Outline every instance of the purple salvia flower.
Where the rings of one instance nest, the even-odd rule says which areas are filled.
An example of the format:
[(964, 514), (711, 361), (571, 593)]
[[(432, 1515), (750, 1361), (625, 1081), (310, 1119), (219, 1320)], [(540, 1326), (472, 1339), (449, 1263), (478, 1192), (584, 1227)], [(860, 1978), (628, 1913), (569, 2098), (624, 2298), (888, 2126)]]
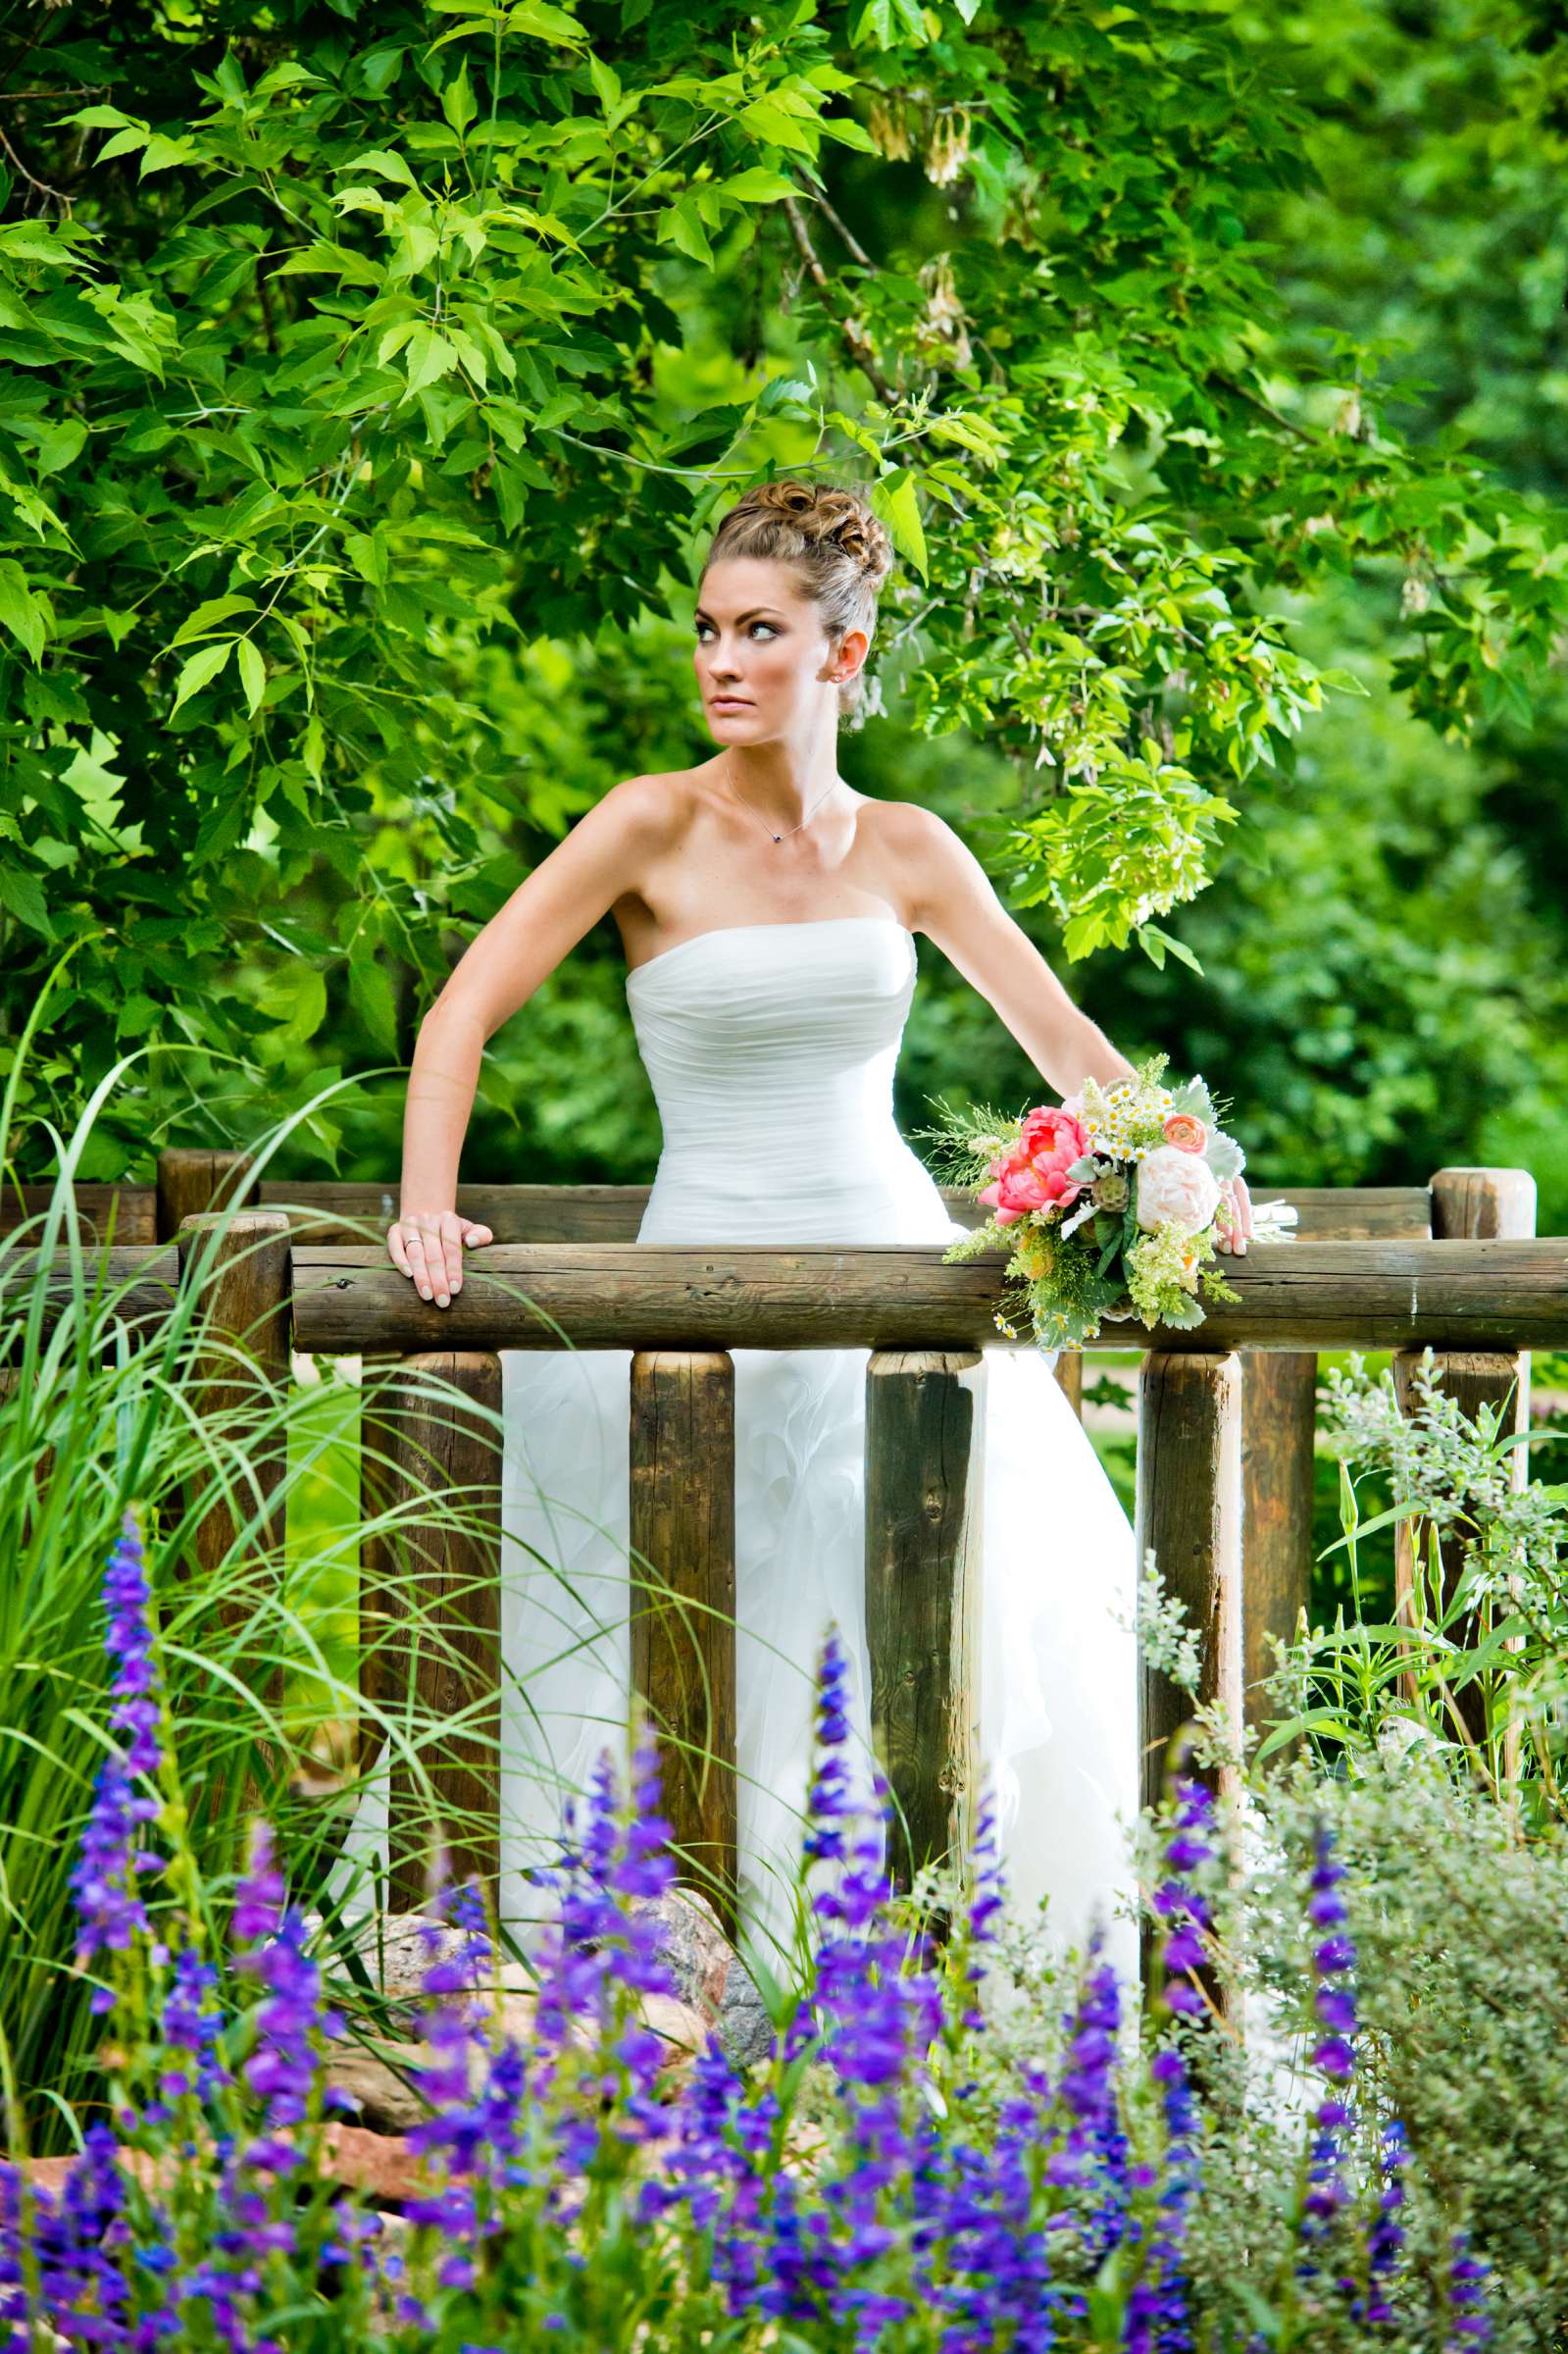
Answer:
[(1398, 2272), (1407, 2234), (1397, 2218), (1406, 2198), (1400, 2175), (1410, 2159), (1410, 2150), (1402, 2121), (1396, 2118), (1385, 2124), (1380, 2144), (1378, 2205), (1367, 2235), (1367, 2272), (1369, 2291), (1363, 2308), (1359, 2300), (1352, 2310), (1353, 2318), (1381, 2328), (1396, 2319), (1389, 2294)]
[[(135, 1882), (138, 1874), (163, 1868), (163, 1860), (137, 1843), (140, 1826), (157, 1818), (160, 1803), (149, 1794), (139, 1792), (118, 1756), (107, 1755), (100, 1763), (78, 1861), (69, 1875), (79, 1922), (75, 1966), (83, 1970), (99, 1953), (126, 1952), (136, 1935), (151, 1937), (151, 1925)], [(97, 1987), (89, 1998), (92, 2011), (103, 2015), (114, 2009), (117, 1997), (111, 1987)]]
[(1116, 2082), (1117, 2037), (1120, 2025), (1121, 1987), (1113, 1965), (1103, 1959), (1104, 1926), (1096, 1919), (1090, 1931), (1076, 2006), (1063, 2021), (1068, 2039), (1056, 2099), (1071, 2118), (1065, 2142), (1052, 2150), (1045, 2164), (1045, 2180), (1082, 2195), (1085, 2244), (1095, 2256), (1102, 2256), (1120, 2239), (1126, 2224), (1129, 2189), (1126, 2135), (1122, 2129)]
[(1448, 2316), (1444, 2354), (1470, 2354), (1470, 2349), (1488, 2343), (1494, 2332), (1488, 2305), (1488, 2288), (1492, 2267), (1472, 2252), (1470, 2232), (1462, 2227), (1452, 2234), (1448, 2275)]
[(994, 1923), (1005, 1908), (1007, 1885), (997, 1832), (997, 1813), (994, 1789), (987, 1785), (981, 1802), (972, 1853), (973, 1890), (968, 1915), (968, 1931), (971, 1941), (978, 1944), (994, 1940)]
[(848, 1657), (836, 1628), (832, 1628), (824, 1645), (818, 1679), (817, 1723), (818, 1764), (807, 1800), (807, 1827), (802, 1850), (805, 1860), (842, 1860), (845, 1854), (843, 1824), (858, 1812), (853, 1799), (847, 1763), (849, 1680)]
[[(1160, 2089), (1165, 2143), (1157, 2218), (1144, 2272), (1130, 2293), (1127, 2339), (1128, 2354), (1188, 2354), (1191, 2346), (1190, 2284), (1183, 2255), (1186, 2226), (1198, 2185), (1198, 2113), (1186, 2054), (1171, 2043), (1154, 2054), (1149, 2073)], [(1193, 1776), (1178, 1783), (1173, 1830), (1165, 1848), (1163, 1876), (1153, 1903), (1166, 1927), (1160, 1958), (1168, 1973), (1194, 1971), (1204, 1961), (1203, 1933), (1212, 1927), (1212, 1907), (1195, 1876), (1217, 1857), (1213, 1794)], [(1164, 1990), (1167, 2007), (1181, 2015), (1202, 2006), (1188, 1977), (1173, 1975)]]
[(103, 1588), (107, 1617), (106, 1649), (116, 1663), (110, 1729), (131, 1733), (126, 1764), (132, 1772), (156, 1775), (161, 1763), (161, 1705), (153, 1640), (151, 1592), (145, 1568), (144, 1549), (134, 1508), (126, 1509), (120, 1537), (107, 1564)]
[(1341, 1930), (1347, 1910), (1339, 1890), (1345, 1868), (1337, 1858), (1328, 1824), (1320, 1820), (1314, 1830), (1314, 1864), (1307, 1914), (1314, 1926), (1331, 1931), (1313, 1948), (1314, 2009), (1324, 2030), (1312, 2051), (1312, 2063), (1330, 2081), (1330, 2090), (1311, 2115), (1316, 2131), (1310, 2150), (1305, 2237), (1317, 2237), (1351, 2197), (1344, 2172), (1345, 2148), (1341, 2137), (1350, 2121), (1349, 2085), (1355, 2067), (1356, 2011), (1347, 1975), (1355, 1963), (1354, 1942)]
[(165, 2103), (192, 2093), (201, 2100), (211, 2099), (231, 2080), (218, 2050), (224, 2021), (213, 2001), (219, 1985), (218, 1971), (186, 1945), (175, 1953), (172, 1982), (163, 2004), (162, 2038), (168, 2058), (159, 2077), (160, 2102), (148, 2105), (144, 2116), (155, 2122), (169, 2115)]
[[(234, 1935), (250, 1939), (234, 1957), (234, 1970), (257, 1979), (267, 1991), (255, 2014), (257, 2046), (241, 2073), (265, 2112), (261, 2136), (245, 2153), (246, 2164), (261, 2172), (288, 2172), (302, 2156), (280, 2129), (304, 2123), (321, 2068), (321, 2042), (342, 2032), (342, 2015), (324, 2008), (321, 1970), (305, 1952), (309, 1929), (301, 1910), (282, 1902), (282, 1878), (276, 1865), (272, 1827), (260, 1817), (252, 1821), (246, 1869), (237, 1888), (232, 1917)], [(351, 2098), (329, 2087), (327, 2106), (352, 2108)]]
[[(141, 1828), (159, 1817), (159, 1800), (136, 1787), (136, 1777), (156, 1774), (162, 1762), (159, 1734), (161, 1712), (151, 1625), (151, 1602), (135, 1511), (127, 1507), (103, 1581), (106, 1615), (105, 1646), (116, 1667), (111, 1684), (110, 1729), (131, 1736), (125, 1754), (113, 1749), (99, 1763), (78, 1861), (69, 1875), (79, 1923), (75, 1967), (83, 1971), (98, 1954), (128, 1951), (134, 1935), (152, 1937), (151, 1925), (136, 1885), (138, 1877), (164, 1868), (164, 1860), (140, 1842)], [(90, 2009), (101, 2016), (114, 2009), (117, 1998), (112, 1988), (98, 1987), (90, 1996)]]

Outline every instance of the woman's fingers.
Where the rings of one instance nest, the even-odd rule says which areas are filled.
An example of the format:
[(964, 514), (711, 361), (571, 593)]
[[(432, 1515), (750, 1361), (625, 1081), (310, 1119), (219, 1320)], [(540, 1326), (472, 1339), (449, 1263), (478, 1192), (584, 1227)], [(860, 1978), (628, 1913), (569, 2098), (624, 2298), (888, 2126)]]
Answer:
[(395, 1264), (415, 1285), (421, 1297), (444, 1308), (462, 1288), (464, 1249), (493, 1242), (493, 1230), (451, 1211), (431, 1218), (407, 1218), (394, 1222), (387, 1234), (388, 1249)]

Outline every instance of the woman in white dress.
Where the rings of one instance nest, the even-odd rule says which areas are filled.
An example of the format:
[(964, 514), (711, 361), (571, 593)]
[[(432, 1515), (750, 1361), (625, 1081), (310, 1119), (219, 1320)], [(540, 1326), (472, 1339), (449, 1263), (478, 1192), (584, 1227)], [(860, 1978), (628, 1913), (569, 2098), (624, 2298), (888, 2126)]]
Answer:
[[(1052, 1090), (1124, 1076), (1131, 1066), (1069, 998), (953, 830), (925, 807), (863, 796), (837, 775), (837, 722), (858, 690), (891, 551), (881, 526), (854, 491), (784, 481), (758, 486), (721, 520), (699, 584), (693, 663), (714, 757), (618, 784), (530, 875), (464, 954), (421, 1028), (408, 1090), (399, 1219), (386, 1238), (393, 1262), (439, 1307), (462, 1288), (464, 1251), (493, 1238), (452, 1208), (482, 1048), (608, 910), (623, 935), (631, 1012), (661, 1113), (665, 1141), (639, 1242), (942, 1243), (960, 1231), (892, 1119), (892, 1073), (916, 977), (916, 934), (932, 941), (989, 1002)], [(998, 1798), (1002, 1853), (1015, 1900), (1049, 1898), (1048, 1927), (1080, 1940), (1097, 1914), (1124, 1971), (1137, 1969), (1126, 1833), (1138, 1805), (1133, 1533), (1098, 1459), (1039, 1352), (996, 1344), (984, 1350), (973, 1480), (982, 1499), (980, 1747)], [(546, 1859), (565, 1791), (582, 1788), (606, 1744), (623, 1757), (628, 1695), (628, 1350), (504, 1354), (502, 1917), (518, 1927), (541, 1911), (523, 1868)], [(738, 1836), (742, 1931), (786, 1944), (812, 1737), (813, 1670), (830, 1621), (850, 1653), (853, 1737), (869, 1760), (862, 1523), (865, 1352), (735, 1349)], [(1230, 1188), (1240, 1249), (1251, 1224), (1243, 1186)]]

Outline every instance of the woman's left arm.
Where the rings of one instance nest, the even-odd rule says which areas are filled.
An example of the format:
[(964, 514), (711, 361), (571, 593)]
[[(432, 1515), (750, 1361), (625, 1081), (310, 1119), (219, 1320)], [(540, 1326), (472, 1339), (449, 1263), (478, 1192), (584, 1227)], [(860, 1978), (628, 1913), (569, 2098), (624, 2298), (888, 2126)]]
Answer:
[[(1044, 1080), (1065, 1098), (1075, 1097), (1087, 1077), (1106, 1085), (1131, 1074), (1133, 1067), (1094, 1022), (1075, 1004), (1042, 954), (999, 899), (984, 868), (950, 826), (932, 811), (900, 804), (910, 929), (925, 932), (989, 1003)], [(1217, 1246), (1243, 1254), (1253, 1226), (1246, 1184), (1239, 1177), (1222, 1186), (1222, 1198), (1230, 1209), (1232, 1235)]]

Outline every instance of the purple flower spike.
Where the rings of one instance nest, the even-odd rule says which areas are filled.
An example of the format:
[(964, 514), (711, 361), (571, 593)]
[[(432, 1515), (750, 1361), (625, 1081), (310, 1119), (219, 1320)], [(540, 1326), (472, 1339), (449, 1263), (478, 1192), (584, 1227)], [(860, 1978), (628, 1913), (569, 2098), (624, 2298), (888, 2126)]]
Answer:
[(1397, 2217), (1406, 2199), (1400, 2174), (1409, 2161), (1410, 2149), (1401, 2120), (1391, 2119), (1382, 2134), (1379, 2164), (1380, 2188), (1377, 2209), (1367, 2236), (1369, 2293), (1364, 2308), (1357, 2304), (1352, 2318), (1377, 2326), (1391, 2323), (1396, 2317), (1389, 2296), (1400, 2267), (1407, 2236)]
[(1488, 2305), (1488, 2288), (1492, 2267), (1471, 2252), (1470, 2233), (1462, 2227), (1452, 2235), (1448, 2276), (1448, 2333), (1444, 2341), (1444, 2354), (1469, 2354), (1470, 2349), (1490, 2342), (1494, 2330)]
[[(1349, 1974), (1355, 1959), (1354, 1943), (1345, 1935), (1333, 1933), (1318, 1940), (1313, 1949), (1314, 2010), (1323, 2029), (1311, 2053), (1312, 2064), (1329, 2081), (1329, 2090), (1311, 2114), (1315, 2129), (1309, 2150), (1302, 2237), (1308, 2251), (1327, 2234), (1337, 2215), (1350, 2204), (1353, 2193), (1345, 2172), (1354, 2109), (1350, 2088), (1355, 2073), (1357, 2014)], [(1335, 1853), (1330, 1827), (1321, 1819), (1314, 1827), (1314, 1860), (1307, 1912), (1313, 1925), (1335, 1931), (1347, 1916), (1340, 1885), (1346, 1873)], [(1303, 2278), (1317, 2271), (1316, 2259), (1309, 2251), (1298, 2270)]]
[(133, 1507), (126, 1509), (121, 1535), (107, 1565), (103, 1590), (107, 1615), (106, 1648), (118, 1666), (112, 1688), (115, 1704), (110, 1716), (110, 1728), (131, 1733), (126, 1762), (129, 1771), (156, 1775), (162, 1759), (159, 1738), (161, 1714), (151, 1623), (151, 1594), (145, 1568), (143, 1543)]
[(817, 1730), (819, 1761), (807, 1801), (807, 1831), (802, 1845), (805, 1860), (844, 1860), (846, 1853), (844, 1824), (856, 1812), (850, 1781), (846, 1752), (849, 1735), (849, 1673), (847, 1656), (839, 1633), (834, 1627), (825, 1642), (818, 1678)]
[(978, 1944), (991, 1941), (995, 1935), (993, 1923), (1005, 1907), (1006, 1883), (997, 1835), (995, 1796), (993, 1790), (987, 1786), (980, 1806), (972, 1856), (973, 1893), (968, 1919), (970, 1940)]
[(237, 1887), (230, 1928), (237, 1941), (248, 1940), (234, 1958), (235, 1972), (257, 1978), (267, 1991), (255, 2014), (257, 2046), (242, 2072), (247, 2085), (264, 2107), (263, 2135), (246, 2154), (250, 2164), (264, 2171), (279, 2171), (299, 2156), (278, 2130), (305, 2122), (320, 2068), (320, 2042), (342, 2031), (342, 2015), (323, 2008), (321, 1970), (305, 1952), (309, 1929), (299, 1908), (284, 1903), (283, 1879), (275, 1862), (272, 1827), (259, 1817), (251, 1824), (246, 1870)]
[[(140, 1876), (164, 1869), (164, 1860), (141, 1842), (142, 1827), (158, 1819), (159, 1800), (136, 1787), (136, 1777), (156, 1774), (163, 1760), (159, 1737), (161, 1714), (142, 1544), (133, 1509), (128, 1509), (105, 1572), (106, 1651), (116, 1666), (111, 1688), (110, 1728), (131, 1737), (124, 1754), (111, 1749), (98, 1766), (78, 1861), (69, 1875), (78, 1919), (76, 1966), (82, 1970), (100, 1954), (127, 1951), (134, 1936), (152, 1937), (151, 1925), (136, 1884)], [(95, 1988), (89, 2007), (97, 2014), (112, 2012), (117, 1998), (110, 1988)]]

